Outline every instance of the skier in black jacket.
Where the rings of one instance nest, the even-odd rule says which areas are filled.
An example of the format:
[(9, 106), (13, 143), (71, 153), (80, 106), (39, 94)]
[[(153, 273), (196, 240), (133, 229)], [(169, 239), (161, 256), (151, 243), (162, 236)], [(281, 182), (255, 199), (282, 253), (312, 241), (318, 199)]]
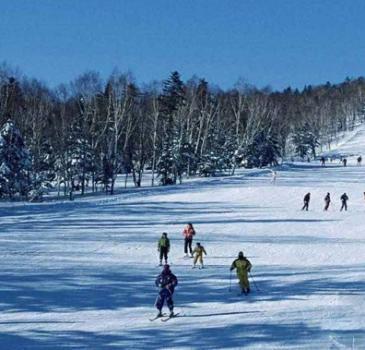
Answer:
[(349, 198), (345, 192), (340, 198), (342, 202), (342, 205), (340, 210), (341, 212), (344, 208), (346, 212), (347, 210), (347, 202), (349, 199)]
[(324, 211), (327, 211), (329, 207), (331, 201), (330, 197), (330, 193), (327, 193), (327, 194), (324, 199), (325, 203)]
[(302, 210), (304, 210), (308, 211), (309, 204), (310, 200), (310, 193), (307, 193), (304, 197), (303, 202), (304, 200), (304, 206), (303, 204)]

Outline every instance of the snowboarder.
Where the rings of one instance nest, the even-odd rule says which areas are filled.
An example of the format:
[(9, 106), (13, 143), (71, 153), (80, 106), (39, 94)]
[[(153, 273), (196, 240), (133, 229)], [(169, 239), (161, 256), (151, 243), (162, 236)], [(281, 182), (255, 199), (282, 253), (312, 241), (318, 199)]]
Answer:
[(357, 165), (360, 166), (361, 166), (362, 158), (360, 155), (357, 159)]
[(166, 264), (167, 264), (169, 249), (170, 251), (170, 241), (168, 237), (166, 232), (164, 232), (158, 242), (158, 250), (160, 254), (159, 255), (160, 262), (160, 266), (162, 266), (162, 260), (164, 257), (165, 263)]
[(203, 262), (203, 254), (207, 255), (207, 254), (203, 246), (198, 242), (196, 245), (196, 246), (193, 251), (193, 255), (194, 253), (195, 255), (193, 263), (193, 268), (195, 268), (198, 261), (199, 259), (200, 267), (201, 268), (203, 268), (204, 267)]
[(308, 210), (310, 199), (310, 193), (307, 193), (304, 197), (303, 202), (304, 200), (304, 206), (303, 204), (302, 210), (304, 210), (304, 208), (307, 212)]
[(345, 158), (341, 161), (343, 162), (343, 166), (346, 167), (347, 165), (347, 159)]
[(163, 317), (162, 310), (165, 300), (170, 312), (170, 318), (174, 315), (173, 311), (174, 307), (174, 303), (172, 298), (174, 291), (174, 289), (178, 283), (177, 277), (172, 273), (168, 264), (164, 265), (162, 273), (158, 275), (155, 281), (155, 285), (160, 288), (159, 294), (156, 300), (155, 305), (158, 310), (158, 313), (157, 317)]
[(325, 203), (324, 211), (327, 211), (329, 207), (331, 201), (330, 197), (330, 193), (327, 193), (327, 194), (324, 199)]
[(341, 212), (344, 208), (346, 212), (347, 210), (347, 202), (349, 199), (349, 198), (345, 192), (340, 198), (342, 202), (342, 205), (340, 210)]
[(188, 223), (186, 227), (185, 227), (183, 231), (184, 241), (184, 252), (186, 257), (188, 257), (188, 249), (190, 253), (190, 257), (193, 257), (192, 250), (192, 245), (193, 237), (196, 233), (192, 224), (193, 223)]
[(250, 286), (248, 278), (248, 273), (250, 272), (252, 265), (249, 260), (245, 257), (244, 256), (242, 250), (238, 255), (238, 259), (234, 260), (230, 268), (230, 271), (236, 269), (237, 276), (238, 278), (242, 293), (246, 294), (250, 293)]

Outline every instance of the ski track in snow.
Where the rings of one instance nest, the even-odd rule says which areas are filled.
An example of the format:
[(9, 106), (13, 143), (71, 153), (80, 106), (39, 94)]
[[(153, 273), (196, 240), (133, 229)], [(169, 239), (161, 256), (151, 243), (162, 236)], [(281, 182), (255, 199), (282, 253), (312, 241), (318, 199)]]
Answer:
[[(91, 197), (70, 202), (0, 204), (1, 231), (0, 252), (2, 259), (0, 270), (0, 349), (254, 349), (365, 349), (365, 230), (364, 215), (365, 167), (357, 167), (355, 155), (345, 169), (335, 162), (322, 169), (317, 163), (297, 163), (280, 167), (276, 184), (271, 184), (271, 172), (266, 170), (239, 171), (236, 176), (193, 180), (177, 186), (130, 190), (114, 197)], [(157, 293), (153, 281), (158, 272), (157, 241), (163, 231), (168, 231), (172, 246), (170, 256), (171, 270), (180, 278), (174, 297), (176, 310), (181, 316), (166, 322), (148, 320), (157, 313), (153, 306)], [(205, 259), (206, 269), (191, 269), (192, 259), (183, 259), (182, 228), (189, 221), (194, 222), (197, 232), (194, 242), (201, 241), (208, 253)], [(252, 295), (237, 296), (239, 289), (233, 273), (231, 292), (229, 267), (239, 250), (243, 250), (253, 264), (251, 285)], [(365, 131), (361, 129), (338, 149), (365, 155)], [(349, 212), (339, 212), (340, 196), (345, 191), (349, 196)], [(310, 191), (312, 195), (309, 212), (300, 211), (304, 194)], [(332, 203), (328, 212), (323, 212), (323, 199), (327, 191), (331, 193)]]

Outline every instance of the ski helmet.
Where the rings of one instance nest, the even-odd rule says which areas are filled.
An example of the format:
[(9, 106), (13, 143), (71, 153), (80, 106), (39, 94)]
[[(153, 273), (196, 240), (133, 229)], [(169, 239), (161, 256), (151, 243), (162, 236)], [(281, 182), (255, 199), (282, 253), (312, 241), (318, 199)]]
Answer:
[(243, 258), (244, 256), (243, 252), (241, 250), (238, 254), (238, 258)]

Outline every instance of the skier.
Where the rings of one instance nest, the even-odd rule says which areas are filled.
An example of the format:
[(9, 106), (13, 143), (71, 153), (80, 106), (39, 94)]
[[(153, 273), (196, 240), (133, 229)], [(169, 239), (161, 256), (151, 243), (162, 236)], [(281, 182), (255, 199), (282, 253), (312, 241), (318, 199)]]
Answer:
[(347, 210), (347, 202), (349, 199), (349, 198), (345, 192), (340, 198), (342, 202), (342, 205), (340, 210), (341, 212), (344, 208), (346, 212)]
[(183, 231), (184, 239), (184, 252), (186, 257), (188, 257), (188, 250), (189, 248), (190, 256), (191, 257), (193, 257), (192, 250), (192, 245), (193, 237), (196, 233), (192, 224), (193, 223), (188, 223), (186, 227), (185, 227)]
[(324, 199), (325, 203), (324, 211), (327, 211), (329, 207), (331, 201), (330, 198), (330, 193), (327, 193), (327, 194)]
[(170, 251), (170, 241), (168, 237), (166, 232), (164, 232), (158, 242), (158, 247), (160, 263), (159, 265), (162, 266), (162, 261), (163, 257), (165, 261), (165, 264), (167, 264), (169, 249)]
[(347, 165), (347, 159), (345, 158), (341, 161), (343, 162), (343, 166), (346, 167)]
[(172, 298), (174, 291), (174, 289), (178, 283), (176, 276), (172, 273), (168, 264), (164, 265), (162, 273), (158, 275), (155, 281), (155, 285), (160, 288), (159, 294), (156, 300), (155, 305), (159, 312), (158, 313), (157, 317), (163, 317), (162, 310), (163, 306), (165, 302), (165, 300), (170, 312), (170, 317), (174, 316), (173, 310), (174, 308), (174, 303)]
[(276, 171), (271, 170), (272, 175), (271, 182), (271, 183), (275, 184), (276, 183), (277, 173)]
[(304, 208), (307, 212), (308, 210), (310, 199), (310, 193), (308, 192), (304, 197), (303, 202), (304, 200), (304, 206), (303, 204), (302, 210), (304, 210)]
[(361, 166), (362, 158), (360, 155), (357, 159), (357, 165), (360, 166)]
[(321, 166), (325, 166), (325, 159), (322, 155), (320, 162), (321, 160)]
[(203, 246), (198, 242), (196, 245), (196, 246), (193, 251), (193, 255), (194, 253), (195, 255), (193, 263), (193, 268), (197, 267), (196, 266), (197, 261), (199, 260), (200, 264), (200, 267), (198, 268), (202, 268), (204, 267), (203, 262), (203, 254), (207, 255), (207, 254)]
[(239, 280), (239, 283), (241, 288), (241, 292), (247, 295), (250, 291), (250, 287), (248, 279), (248, 273), (250, 272), (252, 265), (249, 260), (245, 257), (244, 256), (242, 250), (238, 255), (238, 259), (234, 260), (230, 268), (230, 271), (236, 269), (237, 276)]

